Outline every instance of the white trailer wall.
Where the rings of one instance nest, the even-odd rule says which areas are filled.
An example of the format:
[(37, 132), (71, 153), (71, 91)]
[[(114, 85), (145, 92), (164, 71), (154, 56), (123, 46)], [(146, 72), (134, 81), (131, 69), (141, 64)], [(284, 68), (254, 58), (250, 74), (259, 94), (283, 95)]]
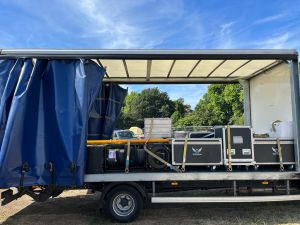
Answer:
[(271, 125), (275, 120), (288, 121), (292, 121), (291, 89), (290, 77), (288, 63), (283, 63), (251, 79), (250, 80), (250, 93), (251, 115), (251, 122), (254, 132), (258, 134), (268, 133)]

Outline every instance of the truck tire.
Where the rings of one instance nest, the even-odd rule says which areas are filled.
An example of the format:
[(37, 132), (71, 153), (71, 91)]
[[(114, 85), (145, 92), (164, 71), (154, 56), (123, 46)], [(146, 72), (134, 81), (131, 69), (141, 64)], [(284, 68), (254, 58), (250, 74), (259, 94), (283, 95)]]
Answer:
[(141, 194), (134, 188), (127, 185), (120, 185), (115, 188), (108, 193), (105, 202), (104, 209), (105, 211), (113, 220), (124, 223), (134, 221), (132, 220), (136, 219), (140, 211), (143, 207), (143, 200)]

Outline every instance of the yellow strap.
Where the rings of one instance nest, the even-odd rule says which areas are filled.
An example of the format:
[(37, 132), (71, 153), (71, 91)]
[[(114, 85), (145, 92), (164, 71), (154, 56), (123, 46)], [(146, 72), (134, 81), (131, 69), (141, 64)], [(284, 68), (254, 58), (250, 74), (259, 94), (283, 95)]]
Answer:
[(277, 143), (278, 153), (280, 166), (280, 170), (283, 171), (284, 170), (283, 161), (282, 154), (282, 150), (281, 146), (280, 141), (281, 140), (277, 139)]
[(186, 160), (187, 148), (188, 140), (188, 136), (186, 135), (184, 143), (183, 156), (182, 167), (181, 169), (184, 173), (185, 169)]
[(231, 149), (232, 151), (231, 146), (231, 136), (230, 127), (231, 126), (227, 125), (227, 137), (228, 153), (228, 171), (232, 171), (232, 164), (231, 159), (232, 161), (231, 154)]
[(131, 148), (130, 144), (130, 140), (128, 140), (127, 145), (127, 155), (125, 165), (125, 173), (128, 173), (129, 171), (130, 156), (130, 152)]

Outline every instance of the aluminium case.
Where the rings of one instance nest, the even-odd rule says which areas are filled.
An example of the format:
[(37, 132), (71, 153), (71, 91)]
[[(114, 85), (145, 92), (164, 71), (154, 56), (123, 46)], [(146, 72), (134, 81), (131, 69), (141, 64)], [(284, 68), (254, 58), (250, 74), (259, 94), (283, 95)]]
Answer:
[[(187, 146), (186, 161), (185, 165), (190, 166), (196, 166), (207, 165), (205, 166), (214, 165), (223, 165), (222, 146), (222, 140), (219, 138), (190, 138), (186, 140), (188, 141)], [(182, 165), (183, 159), (183, 155), (184, 145), (185, 139), (172, 139), (172, 165)]]

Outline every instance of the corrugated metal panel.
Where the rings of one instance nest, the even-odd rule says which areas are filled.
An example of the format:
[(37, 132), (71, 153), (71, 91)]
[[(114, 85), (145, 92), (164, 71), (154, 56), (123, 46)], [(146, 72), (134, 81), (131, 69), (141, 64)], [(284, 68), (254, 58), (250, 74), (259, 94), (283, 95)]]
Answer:
[(172, 137), (172, 120), (169, 118), (145, 118), (144, 121), (144, 130), (145, 138), (167, 138)]

